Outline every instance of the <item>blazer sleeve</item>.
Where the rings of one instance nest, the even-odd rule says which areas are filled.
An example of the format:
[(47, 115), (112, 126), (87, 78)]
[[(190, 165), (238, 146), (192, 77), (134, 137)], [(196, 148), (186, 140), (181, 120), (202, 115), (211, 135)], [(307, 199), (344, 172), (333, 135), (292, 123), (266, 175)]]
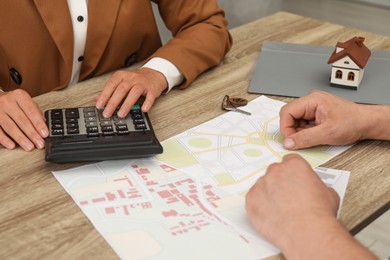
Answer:
[(178, 88), (185, 88), (194, 81), (194, 79), (206, 70), (220, 63), (232, 45), (232, 38), (227, 28), (227, 21), (224, 16), (224, 11), (219, 8), (215, 0), (197, 0), (193, 1), (181, 0), (154, 0), (158, 5), (159, 12), (167, 27), (171, 31), (173, 38), (163, 46), (156, 51), (150, 58), (159, 57), (166, 59), (173, 63), (183, 73), (184, 81)]

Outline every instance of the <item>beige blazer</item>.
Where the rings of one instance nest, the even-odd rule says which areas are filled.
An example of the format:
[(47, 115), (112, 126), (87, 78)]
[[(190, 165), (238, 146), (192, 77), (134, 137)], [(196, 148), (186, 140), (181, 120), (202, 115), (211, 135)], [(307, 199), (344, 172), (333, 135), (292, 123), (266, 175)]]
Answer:
[[(226, 27), (227, 23), (223, 12), (217, 5), (215, 0), (198, 0), (194, 1), (176, 0), (156, 0), (162, 17), (174, 38), (163, 46), (161, 42), (152, 9), (152, 1), (144, 0), (88, 0), (88, 27), (85, 53), (80, 75), (80, 81), (131, 65), (136, 62), (145, 60), (155, 56), (167, 59), (177, 66), (186, 78), (180, 87), (185, 88), (200, 74), (209, 68), (218, 64), (230, 48), (232, 43), (231, 37)], [(1, 1), (0, 6), (0, 87), (6, 91), (17, 89), (24, 89), (33, 96), (66, 87), (71, 77), (73, 53), (73, 30), (67, 0), (42, 0), (18, 1)]]

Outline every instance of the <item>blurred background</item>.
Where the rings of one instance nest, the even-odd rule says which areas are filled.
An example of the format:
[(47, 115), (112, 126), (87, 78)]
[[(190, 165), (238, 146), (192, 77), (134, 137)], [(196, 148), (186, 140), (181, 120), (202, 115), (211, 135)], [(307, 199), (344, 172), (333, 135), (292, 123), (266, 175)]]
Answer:
[[(279, 11), (285, 11), (313, 18), (320, 20), (338, 24), (380, 34), (390, 36), (390, 0), (239, 0), (217, 0), (218, 4), (225, 10), (225, 14), (229, 22), (229, 28), (233, 28)], [(165, 27), (158, 15), (156, 15), (164, 43), (172, 37)]]
[(311, 17), (317, 19), (349, 26), (382, 34), (390, 35), (390, 0), (243, 0), (239, 1), (231, 0), (217, 0), (221, 7), (226, 10), (226, 14), (230, 22), (232, 28), (278, 11), (285, 11)]
[[(225, 10), (225, 15), (229, 22), (230, 29), (272, 14), (279, 11), (284, 11), (301, 15), (362, 30), (384, 35), (390, 36), (390, 0), (217, 0), (219, 5)], [(390, 260), (390, 211), (388, 211), (355, 236), (361, 243), (367, 247), (381, 259), (386, 259)], [(158, 14), (157, 8), (155, 9), (156, 17), (163, 42), (168, 41), (171, 37), (170, 32), (165, 28), (164, 24)]]

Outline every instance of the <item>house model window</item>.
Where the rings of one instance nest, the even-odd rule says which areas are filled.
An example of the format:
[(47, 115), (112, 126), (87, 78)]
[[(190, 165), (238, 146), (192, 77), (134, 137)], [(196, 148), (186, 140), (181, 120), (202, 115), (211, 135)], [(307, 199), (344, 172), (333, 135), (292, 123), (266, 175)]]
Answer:
[(336, 70), (335, 76), (336, 74), (335, 78), (338, 79), (342, 79), (342, 71), (340, 70)]
[(335, 48), (327, 63), (332, 65), (330, 81), (330, 85), (333, 87), (337, 87), (350, 89), (357, 90), (360, 83), (363, 77), (365, 67), (369, 59), (371, 52), (363, 43), (366, 38), (360, 37), (354, 37), (349, 40), (345, 42), (338, 42)]

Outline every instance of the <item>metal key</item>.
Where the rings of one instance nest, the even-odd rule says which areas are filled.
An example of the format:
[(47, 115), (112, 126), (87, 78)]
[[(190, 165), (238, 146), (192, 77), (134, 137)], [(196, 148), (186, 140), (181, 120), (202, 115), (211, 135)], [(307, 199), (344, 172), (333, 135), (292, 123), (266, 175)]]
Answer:
[(224, 111), (225, 110), (239, 112), (247, 115), (251, 115), (251, 113), (237, 108), (233, 106), (223, 106)]

